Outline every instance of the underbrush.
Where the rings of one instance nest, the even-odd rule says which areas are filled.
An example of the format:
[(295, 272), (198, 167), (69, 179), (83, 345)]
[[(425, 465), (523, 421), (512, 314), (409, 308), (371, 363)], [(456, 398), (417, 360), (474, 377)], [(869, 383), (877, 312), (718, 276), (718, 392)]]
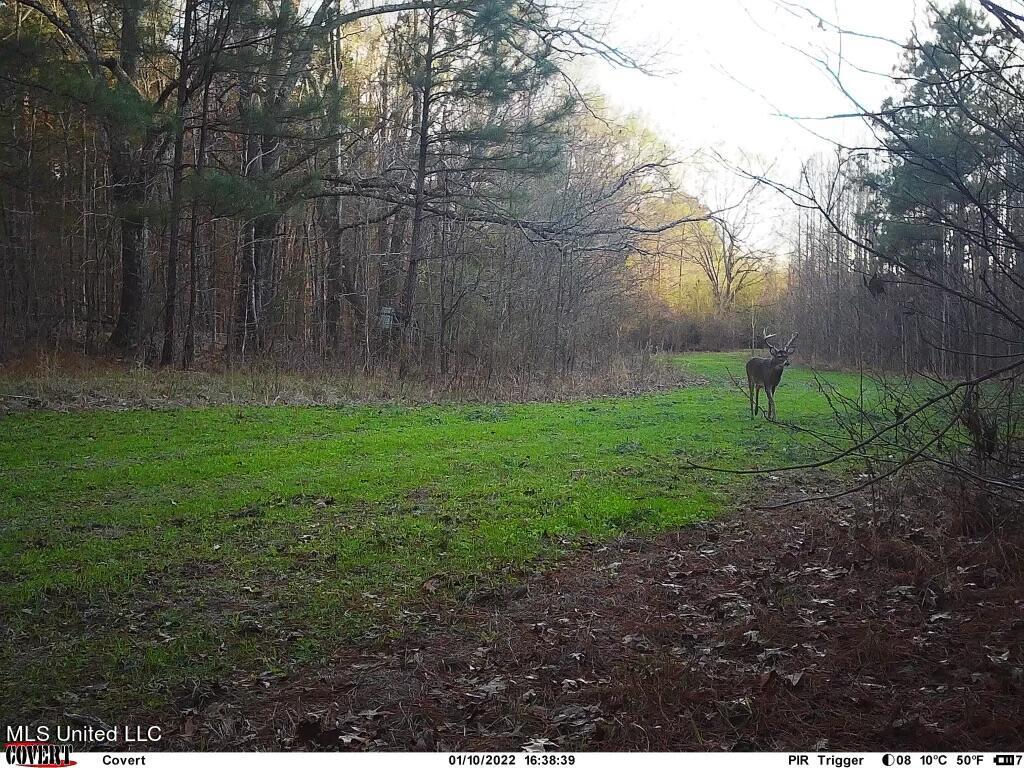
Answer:
[(694, 381), (694, 377), (663, 359), (641, 352), (609, 359), (584, 370), (555, 374), (541, 370), (497, 372), (471, 368), (445, 374), (417, 370), (400, 377), (396, 366), (383, 366), (368, 371), (320, 366), (297, 371), (265, 362), (232, 368), (212, 365), (196, 370), (148, 367), (111, 358), (89, 357), (45, 350), (0, 367), (0, 413), (38, 409), (52, 410), (157, 408), (214, 405), (339, 405), (353, 403), (517, 402), (568, 401), (597, 396), (626, 396), (669, 389)]

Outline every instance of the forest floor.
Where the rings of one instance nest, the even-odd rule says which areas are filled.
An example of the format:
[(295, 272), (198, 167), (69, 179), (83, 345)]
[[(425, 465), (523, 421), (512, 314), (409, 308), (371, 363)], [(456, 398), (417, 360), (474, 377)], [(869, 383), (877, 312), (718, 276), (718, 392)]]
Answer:
[[(778, 512), (748, 508), (650, 539), (629, 537), (590, 547), (576, 559), (479, 600), (425, 602), (418, 607), (419, 627), (396, 641), (345, 650), (317, 669), (261, 691), (259, 679), (200, 700), (177, 734), (178, 744), (297, 749), (502, 750), (972, 751), (1019, 750), (1024, 741), (1024, 536), (968, 538), (955, 534), (956, 511), (926, 489), (908, 490), (903, 510), (886, 518), (881, 529), (870, 527), (871, 501), (865, 495)], [(794, 481), (810, 491), (835, 480), (822, 473), (806, 473)]]
[[(993, 748), (1021, 736), (1022, 592), (1018, 548), (957, 536), (933, 499), (917, 498), (890, 521), (890, 534), (867, 533), (867, 498), (772, 512), (757, 509), (759, 499), (778, 500), (842, 483), (841, 473), (745, 477), (694, 470), (690, 462), (734, 469), (802, 461), (833, 433), (833, 413), (810, 371), (792, 369), (779, 392), (780, 425), (748, 418), (744, 395), (732, 385), (744, 355), (703, 353), (676, 362), (693, 384), (666, 392), (560, 403), (305, 407), (232, 406), (23, 412), (3, 417), (0, 444), (0, 721), (133, 723), (164, 726), (166, 747), (445, 748), (720, 748), (918, 745)], [(860, 383), (849, 374), (827, 374), (827, 385), (854, 396)]]

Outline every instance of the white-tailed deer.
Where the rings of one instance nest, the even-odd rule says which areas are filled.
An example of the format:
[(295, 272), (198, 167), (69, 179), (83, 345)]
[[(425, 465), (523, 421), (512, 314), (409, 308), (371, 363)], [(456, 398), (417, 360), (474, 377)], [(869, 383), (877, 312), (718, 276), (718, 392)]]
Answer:
[(781, 379), (785, 367), (790, 364), (789, 358), (795, 350), (793, 345), (799, 334), (795, 332), (785, 346), (780, 349), (771, 344), (770, 339), (774, 338), (775, 334), (767, 334), (766, 327), (763, 331), (763, 341), (771, 354), (770, 358), (751, 358), (746, 365), (751, 416), (755, 417), (759, 411), (759, 396), (761, 388), (765, 390), (768, 403), (766, 417), (770, 420), (775, 420), (775, 408), (774, 393)]

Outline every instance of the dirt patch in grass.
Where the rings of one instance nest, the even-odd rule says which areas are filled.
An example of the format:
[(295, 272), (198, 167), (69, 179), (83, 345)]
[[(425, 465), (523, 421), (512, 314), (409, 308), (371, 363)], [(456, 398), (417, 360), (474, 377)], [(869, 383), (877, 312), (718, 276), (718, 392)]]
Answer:
[[(1021, 535), (968, 539), (951, 530), (952, 512), (941, 499), (924, 495), (908, 500), (882, 533), (867, 525), (873, 514), (866, 496), (783, 512), (746, 510), (651, 540), (628, 539), (586, 549), (568, 563), (519, 584), (451, 598), (425, 585), (422, 605), (407, 614), (409, 627), (398, 639), (351, 649), (297, 676), (265, 674), (202, 690), (166, 729), (165, 747), (338, 749), (817, 750), (992, 750), (1018, 748), (1024, 741), (1024, 584)], [(809, 476), (802, 481), (813, 486), (823, 479)]]

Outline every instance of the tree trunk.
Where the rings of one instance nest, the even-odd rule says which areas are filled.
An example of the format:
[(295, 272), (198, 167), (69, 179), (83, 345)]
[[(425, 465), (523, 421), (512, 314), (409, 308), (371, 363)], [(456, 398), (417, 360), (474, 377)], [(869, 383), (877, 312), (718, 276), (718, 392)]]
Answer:
[[(197, 247), (199, 228), (199, 221), (196, 201), (192, 201), (190, 216), (189, 258), (190, 264), (189, 305), (182, 364), (184, 368), (191, 367), (195, 357), (195, 325), (196, 321), (198, 268)], [(204, 81), (198, 145), (196, 152), (196, 165), (195, 172), (198, 177), (202, 175), (206, 162), (209, 103), (211, 79), (208, 72)]]
[(131, 167), (132, 162), (131, 151), (126, 141), (118, 140), (110, 149), (111, 178), (113, 183), (112, 197), (117, 207), (120, 220), (120, 233), (121, 289), (117, 322), (109, 343), (116, 349), (125, 350), (134, 349), (140, 342), (146, 278), (147, 273), (144, 249), (145, 220), (137, 210), (145, 188)]
[[(121, 236), (120, 253), (122, 279), (117, 322), (109, 343), (115, 348), (125, 350), (136, 348), (140, 340), (147, 268), (144, 246), (145, 221), (139, 209), (146, 192), (146, 177), (145, 160), (141, 152), (133, 153), (125, 128), (115, 121), (107, 124), (109, 143), (109, 161), (113, 185), (112, 196), (118, 209)], [(142, 7), (141, 0), (125, 0), (122, 9), (122, 23), (119, 49), (122, 69), (131, 79), (136, 76), (140, 49), (138, 28)]]
[(189, 58), (190, 54), (190, 35), (196, 0), (185, 0), (179, 75), (177, 89), (176, 128), (175, 132), (170, 200), (170, 228), (166, 274), (163, 343), (161, 358), (161, 365), (173, 364), (175, 355), (175, 316), (177, 308), (178, 259), (181, 225), (182, 191), (185, 121), (188, 97)]
[(427, 173), (427, 157), (429, 146), (429, 127), (433, 78), (434, 39), (435, 33), (436, 9), (431, 8), (428, 12), (427, 49), (424, 61), (423, 81), (418, 128), (418, 150), (412, 230), (407, 267), (400, 306), (400, 316), (408, 338), (412, 326), (415, 294), (419, 262), (422, 258), (423, 242), (423, 227), (426, 216), (425, 209), (425, 181)]

